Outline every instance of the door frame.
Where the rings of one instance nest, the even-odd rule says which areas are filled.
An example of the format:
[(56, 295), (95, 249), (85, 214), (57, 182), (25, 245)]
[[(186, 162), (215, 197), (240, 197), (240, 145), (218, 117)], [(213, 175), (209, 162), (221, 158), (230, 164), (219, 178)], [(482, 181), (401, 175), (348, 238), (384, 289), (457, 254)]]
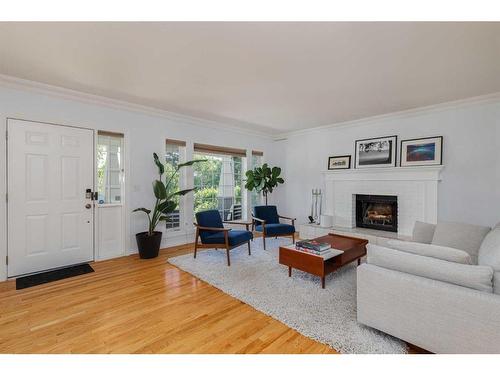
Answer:
[[(92, 133), (92, 191), (95, 191), (96, 181), (96, 135), (97, 131), (95, 129), (79, 126), (67, 125), (43, 121), (30, 120), (12, 117), (6, 117), (5, 126), (5, 157), (5, 193), (8, 193), (9, 162), (8, 157), (9, 146), (8, 127), (9, 120), (21, 121), (41, 124), (54, 126), (58, 126), (77, 129), (90, 130)], [(9, 257), (9, 244), (8, 240), (9, 234), (9, 203), (6, 198), (5, 205), (5, 247), (6, 257)], [(91, 242), (92, 246), (92, 262), (96, 260), (96, 248), (95, 244), (96, 232), (96, 206), (93, 202), (92, 213), (93, 220), (92, 231), (92, 238)], [(8, 277), (8, 264), (5, 265), (5, 279), (14, 279), (19, 276), (12, 277)], [(60, 267), (55, 267), (54, 269), (62, 268)]]

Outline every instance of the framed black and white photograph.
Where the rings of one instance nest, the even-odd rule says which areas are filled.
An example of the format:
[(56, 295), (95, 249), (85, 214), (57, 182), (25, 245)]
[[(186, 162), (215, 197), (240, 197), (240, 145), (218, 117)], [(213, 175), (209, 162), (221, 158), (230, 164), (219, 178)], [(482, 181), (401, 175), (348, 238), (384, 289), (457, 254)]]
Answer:
[(396, 167), (396, 162), (397, 136), (388, 136), (386, 137), (381, 137), (368, 139), (358, 140), (355, 143), (355, 168), (367, 168), (390, 167)]
[(415, 139), (403, 140), (401, 142), (401, 150), (400, 167), (419, 166), (442, 165), (443, 141), (443, 136), (437, 136), (435, 137), (431, 137)]
[(350, 169), (351, 165), (351, 155), (344, 155), (342, 156), (333, 156), (329, 157), (328, 162), (328, 170), (349, 169)]

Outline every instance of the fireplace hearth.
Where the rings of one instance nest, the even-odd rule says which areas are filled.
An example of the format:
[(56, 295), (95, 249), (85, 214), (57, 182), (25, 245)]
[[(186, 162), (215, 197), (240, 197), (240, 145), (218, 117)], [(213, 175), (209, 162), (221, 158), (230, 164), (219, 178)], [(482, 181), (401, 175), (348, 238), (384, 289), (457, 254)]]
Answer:
[(379, 195), (364, 195), (356, 194), (356, 227), (368, 228), (393, 232), (397, 232), (398, 230), (397, 218), (398, 214), (397, 200), (397, 196)]

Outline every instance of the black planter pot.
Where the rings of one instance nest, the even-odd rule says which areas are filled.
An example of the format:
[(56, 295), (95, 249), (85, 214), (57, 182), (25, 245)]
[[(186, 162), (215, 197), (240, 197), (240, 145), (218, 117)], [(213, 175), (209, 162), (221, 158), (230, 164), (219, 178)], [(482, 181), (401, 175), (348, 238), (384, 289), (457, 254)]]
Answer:
[(148, 236), (148, 232), (141, 232), (136, 234), (136, 239), (139, 252), (141, 259), (149, 259), (157, 257), (159, 252), (162, 236), (162, 232), (155, 231), (152, 236)]

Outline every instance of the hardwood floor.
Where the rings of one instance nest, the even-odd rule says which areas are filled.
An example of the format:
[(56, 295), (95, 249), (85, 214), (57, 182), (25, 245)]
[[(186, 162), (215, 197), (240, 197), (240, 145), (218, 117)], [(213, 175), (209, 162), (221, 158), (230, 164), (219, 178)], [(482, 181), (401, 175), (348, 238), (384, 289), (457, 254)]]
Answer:
[[(143, 261), (135, 255), (93, 263), (94, 273), (84, 275), (22, 290), (15, 290), (15, 281), (0, 282), (0, 353), (291, 353), (337, 353), (332, 348), (305, 337), (285, 325), (167, 263), (166, 258), (192, 252), (194, 245), (185, 245), (161, 250), (159, 258)], [(409, 345), (409, 353), (426, 353), (422, 349)]]
[(14, 280), (0, 283), (0, 353), (336, 353), (331, 348), (305, 337), (281, 323), (255, 310), (251, 307), (225, 294), (219, 290), (166, 263), (166, 258), (193, 251), (192, 244), (161, 251), (159, 258), (151, 260), (141, 260), (135, 255), (91, 264), (96, 272), (48, 284), (17, 291)]

